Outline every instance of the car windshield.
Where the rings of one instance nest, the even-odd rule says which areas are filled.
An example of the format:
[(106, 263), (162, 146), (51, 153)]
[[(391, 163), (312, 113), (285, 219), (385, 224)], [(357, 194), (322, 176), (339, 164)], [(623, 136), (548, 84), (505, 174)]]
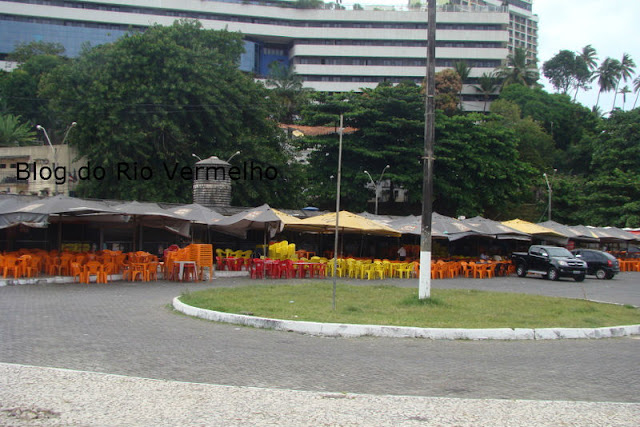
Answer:
[(547, 250), (549, 254), (549, 256), (556, 257), (568, 257), (573, 258), (573, 254), (570, 252), (565, 248), (562, 248), (559, 247), (555, 248), (548, 248)]

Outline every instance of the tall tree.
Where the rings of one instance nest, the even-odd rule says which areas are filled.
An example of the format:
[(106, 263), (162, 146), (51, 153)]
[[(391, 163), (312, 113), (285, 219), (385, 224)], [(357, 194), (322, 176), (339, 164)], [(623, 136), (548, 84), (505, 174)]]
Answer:
[(636, 94), (636, 96), (632, 109), (635, 109), (638, 99), (638, 97), (640, 94), (640, 75), (638, 75), (635, 79), (633, 83), (634, 85), (634, 91)]
[(484, 103), (483, 112), (487, 112), (487, 104), (489, 99), (492, 94), (494, 94), (499, 85), (498, 80), (492, 72), (485, 72), (478, 80), (478, 85), (474, 85), (473, 87), (475, 90), (483, 95)]
[(286, 66), (275, 60), (269, 67), (270, 73), (266, 81), (267, 87), (272, 87), (271, 92), (275, 95), (276, 104), (281, 108), (275, 119), (285, 123), (293, 123), (304, 103), (307, 99), (306, 95), (308, 91), (303, 88), (303, 81), (302, 77), (296, 73), (293, 65)]
[(598, 107), (600, 96), (602, 92), (609, 92), (616, 89), (616, 86), (619, 79), (621, 66), (620, 61), (607, 57), (600, 65), (595, 73), (598, 81), (599, 89), (596, 103), (594, 107)]
[(591, 168), (585, 192), (587, 196), (583, 205), (584, 222), (601, 226), (640, 227), (640, 134), (640, 108), (626, 112), (615, 110), (610, 114), (609, 118), (604, 120), (597, 142), (593, 147)]
[(497, 70), (498, 77), (502, 79), (502, 86), (505, 87), (511, 84), (518, 83), (530, 87), (534, 85), (539, 78), (539, 76), (534, 63), (527, 58), (527, 50), (520, 48), (516, 48), (513, 53), (509, 54), (506, 59), (506, 63)]
[(619, 72), (617, 76), (614, 95), (614, 98), (612, 106), (612, 110), (615, 109), (616, 98), (618, 91), (620, 81), (627, 82), (627, 80), (631, 78), (634, 72), (635, 68), (635, 62), (628, 53), (624, 53), (621, 61), (620, 62)]
[(463, 61), (456, 61), (454, 64), (454, 68), (459, 77), (461, 82), (461, 86), (459, 94), (460, 104), (460, 109), (463, 110), (462, 94), (462, 90), (464, 85), (468, 80), (471, 73), (472, 67), (469, 67), (466, 61), (462, 60)]
[(626, 85), (617, 92), (623, 96), (623, 105), (622, 109), (623, 111), (625, 110), (626, 102), (626, 95), (629, 93), (631, 93), (631, 90), (628, 85)]
[(446, 69), (435, 73), (436, 98), (435, 101), (437, 109), (444, 111), (447, 115), (453, 115), (458, 111), (461, 104), (460, 95), (462, 88), (462, 82), (458, 73), (451, 69)]
[[(519, 160), (513, 131), (500, 126), (498, 116), (475, 113), (447, 116), (439, 110), (436, 121), (435, 173), (434, 178), (435, 209), (443, 214), (456, 215), (473, 215), (498, 211), (501, 207), (518, 200), (525, 187), (532, 168)], [(396, 86), (381, 84), (375, 89), (365, 89), (362, 94), (348, 94), (350, 110), (345, 115), (346, 125), (356, 128), (356, 132), (343, 136), (343, 191), (350, 196), (345, 201), (347, 209), (363, 209), (369, 196), (363, 190), (368, 179), (363, 171), (382, 170), (388, 163), (391, 167), (385, 175), (395, 188), (401, 187), (407, 190), (411, 206), (417, 211), (420, 205), (422, 182), (420, 159), (422, 152), (424, 125), (424, 97), (419, 87), (410, 83), (402, 83)], [(307, 145), (316, 149), (310, 157), (311, 170), (309, 180), (312, 194), (317, 194), (316, 205), (328, 208), (332, 206), (335, 194), (329, 184), (337, 166), (337, 135), (307, 138)], [(314, 118), (321, 117), (327, 112), (321, 104), (312, 104), (308, 108), (319, 108), (324, 110)], [(332, 120), (328, 124), (335, 128), (337, 118), (335, 114), (324, 116)], [(404, 213), (410, 208), (402, 205)]]
[(543, 73), (549, 80), (557, 91), (566, 94), (570, 90), (574, 88), (578, 89), (582, 83), (580, 82), (588, 81), (590, 74), (587, 64), (581, 58), (576, 56), (572, 51), (562, 49), (559, 53), (543, 64)]
[[(278, 175), (272, 180), (258, 174), (233, 180), (233, 202), (242, 204), (271, 203), (281, 206), (299, 206), (302, 193), (295, 183), (302, 178), (281, 146), (283, 136), (269, 115), (273, 110), (264, 87), (240, 71), (236, 65), (243, 48), (242, 35), (235, 33), (203, 29), (200, 23), (193, 21), (178, 21), (170, 26), (152, 26), (147, 31), (123, 37), (114, 43), (102, 45), (83, 52), (71, 65), (56, 68), (42, 84), (43, 94), (67, 121), (76, 121), (79, 125), (74, 134), (74, 141), (81, 155), (86, 156), (92, 170), (102, 166), (106, 172), (104, 178), (81, 181), (77, 190), (84, 196), (174, 202), (190, 202), (192, 177), (181, 173), (183, 167), (193, 167), (192, 152), (202, 157), (217, 155), (224, 160), (238, 149), (243, 152), (234, 162), (244, 161), (253, 172), (253, 165), (264, 171), (271, 166)], [(148, 179), (140, 173), (143, 167), (148, 167), (147, 175)]]
[(580, 79), (576, 88), (573, 99), (575, 101), (579, 89), (587, 90), (591, 88), (587, 85), (593, 80), (593, 75), (598, 66), (597, 60), (598, 60), (596, 49), (589, 44), (583, 47), (581, 51), (578, 54), (577, 58), (583, 62), (586, 66), (589, 72), (587, 77), (584, 79)]
[(4, 112), (21, 117), (22, 121), (33, 126), (39, 124), (48, 129), (50, 138), (54, 144), (62, 140), (62, 135), (66, 124), (60, 123), (59, 118), (50, 111), (47, 100), (42, 98), (38, 93), (41, 82), (46, 75), (69, 61), (66, 58), (49, 54), (36, 54), (30, 55), (19, 55), (23, 60), (14, 71), (4, 74), (0, 80), (0, 98), (2, 98)]

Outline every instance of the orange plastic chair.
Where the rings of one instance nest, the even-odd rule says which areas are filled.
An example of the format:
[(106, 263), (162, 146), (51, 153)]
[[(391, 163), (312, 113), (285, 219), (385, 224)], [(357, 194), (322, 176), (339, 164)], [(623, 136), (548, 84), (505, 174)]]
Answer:
[(159, 263), (157, 261), (153, 261), (148, 263), (145, 265), (145, 279), (146, 281), (150, 281), (152, 280), (157, 281), (158, 277), (157, 276), (157, 272)]
[(78, 282), (82, 283), (83, 279), (83, 269), (81, 265), (79, 263), (75, 262), (71, 262), (69, 266), (70, 272), (70, 274), (73, 278), (75, 284), (77, 278)]
[(15, 279), (21, 277), (21, 263), (18, 258), (12, 255), (4, 257), (3, 273), (3, 277), (6, 278), (10, 272)]
[(18, 258), (19, 267), (20, 271), (20, 275), (26, 277), (34, 277), (34, 270), (32, 266), (32, 255), (23, 255)]
[(101, 284), (103, 273), (103, 265), (96, 261), (88, 261), (83, 267), (83, 276), (81, 280), (82, 283), (90, 283), (90, 276), (96, 276), (96, 282)]
[(116, 272), (117, 268), (116, 264), (113, 262), (106, 262), (101, 264), (103, 268), (101, 273), (100, 282), (101, 283), (107, 283), (112, 280), (112, 275)]
[(73, 255), (69, 254), (63, 254), (61, 257), (61, 261), (59, 271), (58, 269), (58, 274), (61, 275), (70, 275), (70, 264), (73, 260)]

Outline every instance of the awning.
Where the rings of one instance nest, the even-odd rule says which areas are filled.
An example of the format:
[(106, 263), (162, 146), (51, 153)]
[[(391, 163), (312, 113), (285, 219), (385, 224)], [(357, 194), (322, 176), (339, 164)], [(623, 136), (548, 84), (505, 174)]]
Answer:
[(534, 223), (518, 219), (502, 222), (502, 224), (522, 232), (527, 233), (537, 238), (554, 242), (562, 245), (566, 245), (570, 236), (565, 235), (549, 228), (544, 227)]

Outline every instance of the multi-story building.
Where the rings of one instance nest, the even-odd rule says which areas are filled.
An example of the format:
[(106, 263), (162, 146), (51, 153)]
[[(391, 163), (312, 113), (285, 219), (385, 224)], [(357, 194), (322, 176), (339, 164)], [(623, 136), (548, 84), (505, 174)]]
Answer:
[(0, 193), (5, 194), (44, 195), (64, 194), (68, 195), (73, 192), (78, 181), (83, 175), (83, 167), (87, 170), (87, 163), (85, 159), (77, 159), (78, 155), (77, 151), (71, 146), (66, 144), (52, 146), (44, 145), (38, 146), (0, 147)]
[(452, 0), (452, 3), (462, 6), (484, 6), (488, 5), (508, 7), (509, 15), (509, 39), (508, 46), (510, 53), (516, 48), (520, 48), (526, 50), (530, 59), (536, 62), (538, 49), (537, 43), (538, 33), (538, 17), (532, 13), (532, 6), (533, 0)]
[[(36, 40), (62, 43), (68, 56), (77, 56), (85, 43), (95, 45), (113, 41), (129, 31), (142, 31), (152, 24), (171, 25), (175, 19), (198, 19), (206, 29), (224, 29), (241, 32), (244, 36), (246, 52), (241, 58), (240, 69), (254, 73), (257, 79), (266, 76), (273, 61), (295, 66), (296, 72), (303, 77), (306, 87), (321, 91), (340, 92), (374, 87), (382, 81), (398, 82), (404, 80), (422, 82), (426, 73), (427, 14), (424, 7), (405, 10), (337, 10), (293, 8), (290, 2), (261, 2), (246, 0), (217, 1), (213, 0), (167, 0), (150, 2), (145, 0), (0, 0), (0, 60), (13, 50), (16, 44)], [(498, 67), (508, 54), (510, 46), (536, 49), (536, 19), (530, 12), (532, 0), (509, 0), (509, 5), (503, 5), (501, 0), (450, 0), (452, 4), (440, 5), (437, 14), (436, 71), (452, 67), (458, 61), (464, 60), (473, 69), (464, 92), (465, 108), (481, 110), (484, 102), (471, 86), (479, 76)]]

